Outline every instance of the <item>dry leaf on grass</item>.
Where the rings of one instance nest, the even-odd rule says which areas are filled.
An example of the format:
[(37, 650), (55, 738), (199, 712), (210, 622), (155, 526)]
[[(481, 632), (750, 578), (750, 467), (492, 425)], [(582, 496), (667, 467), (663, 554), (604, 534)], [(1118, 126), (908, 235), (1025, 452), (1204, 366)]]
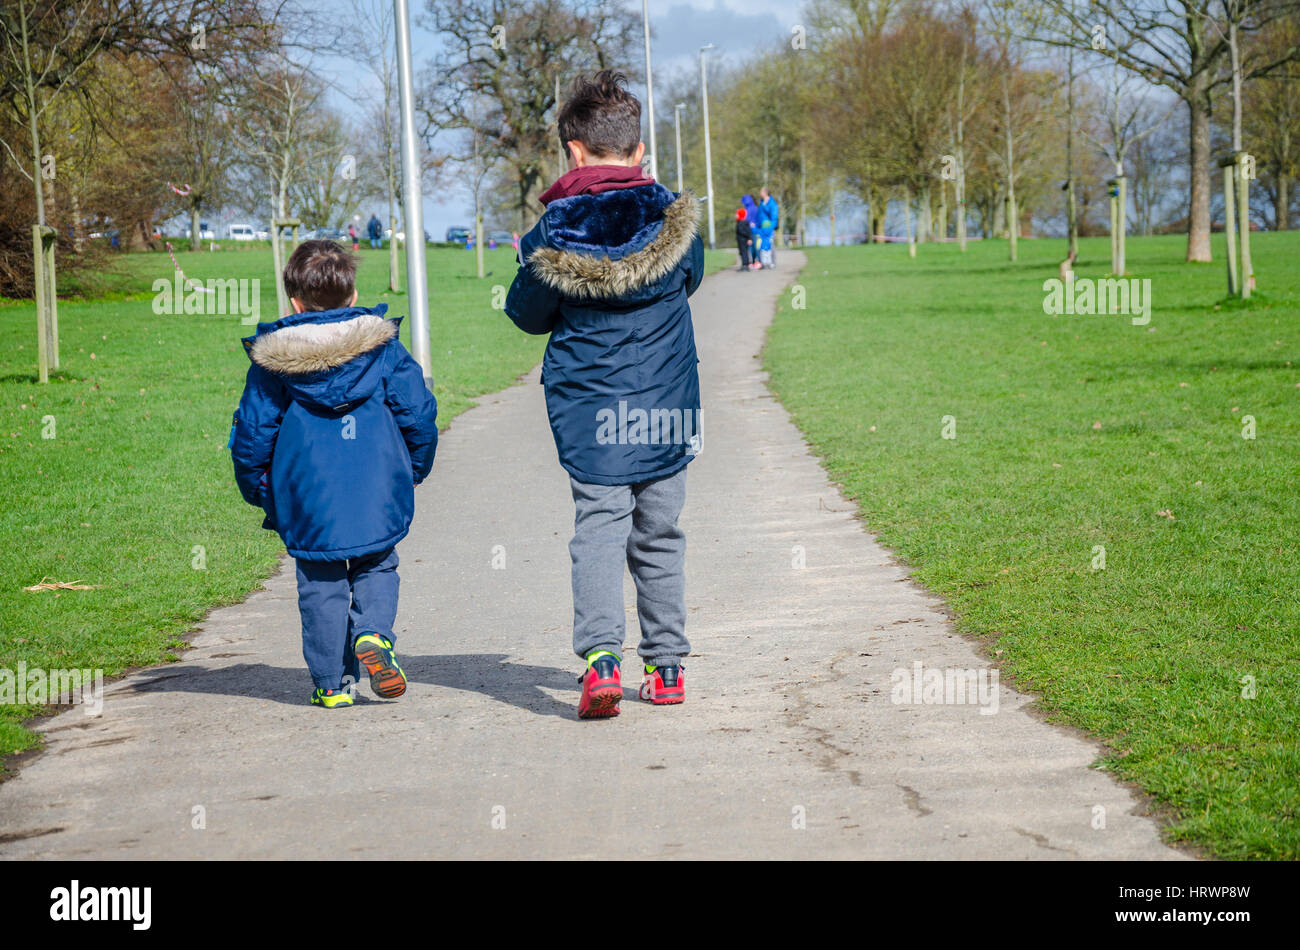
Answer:
[(41, 583), (23, 588), (25, 591), (34, 592), (49, 590), (88, 590), (99, 589), (100, 585), (89, 585), (83, 584), (79, 581), (66, 582), (48, 581), (43, 577)]

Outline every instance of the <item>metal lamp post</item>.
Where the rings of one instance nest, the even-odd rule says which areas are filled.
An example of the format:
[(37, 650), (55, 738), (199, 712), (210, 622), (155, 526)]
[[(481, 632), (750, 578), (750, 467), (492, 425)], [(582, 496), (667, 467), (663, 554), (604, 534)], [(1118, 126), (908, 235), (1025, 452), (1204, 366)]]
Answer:
[(421, 176), (414, 108), (410, 25), (408, 0), (394, 0), (400, 103), (403, 188), (403, 213), (406, 234), (407, 290), (411, 332), (411, 353), (422, 369), (427, 387), (433, 388), (431, 364), (425, 247), (422, 209)]
[(684, 191), (683, 165), (682, 158), (681, 133), (680, 122), (680, 110), (685, 107), (683, 103), (677, 103), (674, 108), (676, 144), (677, 188), (679, 194)]
[(716, 245), (714, 205), (714, 195), (711, 160), (711, 151), (706, 59), (707, 51), (714, 48), (714, 43), (700, 47), (700, 64), (706, 167), (708, 232), (710, 249), (714, 249)]
[(649, 129), (650, 177), (658, 180), (655, 114), (651, 62), (651, 50), (650, 27), (648, 15), (648, 0), (643, 0), (643, 21), (645, 52), (647, 100)]

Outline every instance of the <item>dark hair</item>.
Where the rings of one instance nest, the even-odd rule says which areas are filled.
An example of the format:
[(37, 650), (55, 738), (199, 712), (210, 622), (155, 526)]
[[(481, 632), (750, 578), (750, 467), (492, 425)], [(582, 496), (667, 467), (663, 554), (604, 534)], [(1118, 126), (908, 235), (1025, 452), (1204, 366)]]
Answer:
[(569, 141), (578, 140), (593, 156), (614, 155), (620, 158), (629, 158), (634, 154), (641, 139), (641, 104), (626, 88), (627, 78), (623, 73), (606, 69), (590, 77), (581, 76), (574, 82), (568, 99), (559, 112), (558, 127), (561, 144), (566, 147)]
[(316, 312), (342, 308), (350, 305), (355, 287), (355, 279), (357, 264), (355, 257), (332, 240), (307, 240), (297, 246), (285, 267), (283, 276), (285, 291), (289, 297), (298, 299), (307, 311)]

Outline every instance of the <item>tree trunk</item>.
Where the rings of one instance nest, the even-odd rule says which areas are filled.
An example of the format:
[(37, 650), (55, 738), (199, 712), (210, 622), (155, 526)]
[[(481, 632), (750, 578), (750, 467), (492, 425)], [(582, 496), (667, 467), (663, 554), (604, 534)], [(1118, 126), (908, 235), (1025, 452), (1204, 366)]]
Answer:
[(84, 250), (85, 242), (85, 232), (81, 216), (79, 196), (74, 190), (70, 196), (72, 220), (71, 225), (73, 237), (73, 245), (75, 252), (80, 253)]
[(1208, 89), (1209, 75), (1202, 71), (1194, 79), (1187, 98), (1190, 116), (1189, 138), (1190, 154), (1189, 216), (1186, 261), (1191, 262), (1212, 262), (1210, 238), (1210, 195), (1211, 185), (1210, 152), (1211, 148), (1210, 129), (1211, 103)]
[(1285, 173), (1279, 173), (1276, 178), (1277, 192), (1274, 228), (1279, 231), (1289, 230), (1290, 224), (1289, 206), (1291, 199), (1291, 177)]
[(919, 188), (917, 203), (916, 243), (922, 243), (929, 242), (931, 238), (931, 228), (932, 216), (929, 184)]
[(190, 206), (190, 250), (196, 252), (201, 250), (201, 206), (196, 200), (192, 200)]

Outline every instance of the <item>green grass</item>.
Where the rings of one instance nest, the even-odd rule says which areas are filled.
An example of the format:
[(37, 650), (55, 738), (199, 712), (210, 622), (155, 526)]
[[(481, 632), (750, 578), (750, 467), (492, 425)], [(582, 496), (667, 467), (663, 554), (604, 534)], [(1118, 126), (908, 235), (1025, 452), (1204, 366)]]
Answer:
[[(1224, 858), (1300, 858), (1300, 372), (1300, 234), (1254, 234), (1252, 249), (1261, 292), (1250, 304), (1227, 301), (1221, 236), (1213, 265), (1183, 264), (1185, 238), (1129, 240), (1129, 273), (1152, 280), (1151, 325), (1135, 327), (1127, 316), (1049, 316), (1043, 312), (1043, 279), (1056, 277), (1063, 241), (1021, 241), (1019, 263), (1007, 262), (1005, 242), (973, 243), (964, 257), (952, 246), (923, 246), (913, 261), (902, 246), (814, 249), (802, 277), (807, 309), (795, 310), (788, 295), (764, 353), (775, 391), (872, 529), (956, 612), (961, 630), (980, 637), (1014, 683), (1039, 693), (1050, 714), (1103, 739), (1109, 748), (1099, 766), (1136, 782), (1169, 807), (1169, 838), (1206, 847)], [(1079, 277), (1102, 277), (1110, 265), (1108, 239), (1082, 241)], [(941, 438), (944, 416), (955, 417), (956, 439)], [(1256, 439), (1242, 438), (1245, 415), (1256, 419)], [(1097, 546), (1105, 547), (1105, 570), (1092, 569)], [(1246, 677), (1253, 677), (1255, 697), (1243, 698)]]
[[(231, 316), (156, 316), (152, 309), (152, 281), (171, 278), (172, 264), (165, 253), (115, 256), (104, 273), (84, 275), (69, 290), (96, 297), (60, 301), (61, 368), (46, 386), (36, 384), (35, 308), (29, 301), (0, 301), (0, 487), (6, 499), (0, 514), (0, 668), (103, 669), (105, 676), (175, 658), (195, 624), (213, 607), (240, 601), (274, 570), (283, 548), (275, 535), (260, 528), (261, 516), (238, 496), (225, 446), (249, 362), (238, 340), (253, 331)], [(427, 252), (433, 375), (442, 428), (481, 395), (506, 387), (539, 360), (546, 340), (521, 334), (493, 304), (493, 287), (508, 287), (516, 269), (511, 249), (487, 250), (485, 280), (474, 277), (474, 255), (461, 249), (431, 248)], [(188, 278), (259, 278), (266, 321), (276, 305), (269, 244), (227, 244), (220, 251), (176, 254)], [(387, 253), (364, 251), (358, 281), (361, 304), (388, 302), (391, 315), (407, 315), (405, 295), (387, 293)], [(0, 705), (0, 756), (34, 747), (40, 742), (21, 722), (46, 710), (37, 706)], [(22, 589), (45, 579), (99, 585), (95, 590), (32, 593)], [(710, 273), (733, 262), (734, 254), (718, 251), (706, 255)], [(42, 439), (44, 417), (54, 416), (54, 439)], [(194, 567), (200, 546), (206, 567)]]

